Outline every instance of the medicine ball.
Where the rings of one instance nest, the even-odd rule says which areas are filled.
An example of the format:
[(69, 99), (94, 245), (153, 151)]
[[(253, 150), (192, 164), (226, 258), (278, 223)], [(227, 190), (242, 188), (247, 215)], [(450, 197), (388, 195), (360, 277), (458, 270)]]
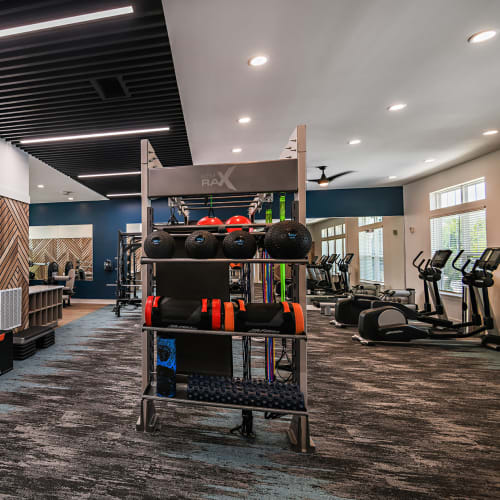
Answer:
[(152, 258), (170, 258), (173, 256), (175, 248), (175, 242), (173, 237), (166, 231), (160, 231), (156, 230), (148, 235), (144, 243), (145, 252), (147, 257)]
[(223, 225), (223, 222), (217, 217), (215, 217), (205, 216), (197, 222), (197, 225)]
[(312, 238), (310, 233), (304, 225), (293, 221), (282, 221), (271, 226), (266, 233), (264, 240), (264, 246), (273, 259), (300, 259), (305, 257), (311, 248), (312, 244)]
[(195, 231), (186, 238), (185, 245), (186, 253), (191, 258), (202, 259), (213, 258), (217, 254), (218, 244), (216, 237), (211, 233), (207, 231)]
[(226, 235), (223, 241), (223, 253), (227, 258), (238, 259), (250, 259), (255, 255), (257, 248), (255, 237), (247, 232), (242, 230), (236, 230)]
[[(251, 220), (244, 216), (238, 215), (236, 215), (231, 217), (226, 221), (226, 225), (245, 224), (251, 224)], [(227, 228), (227, 232), (231, 232), (240, 230), (243, 228)]]

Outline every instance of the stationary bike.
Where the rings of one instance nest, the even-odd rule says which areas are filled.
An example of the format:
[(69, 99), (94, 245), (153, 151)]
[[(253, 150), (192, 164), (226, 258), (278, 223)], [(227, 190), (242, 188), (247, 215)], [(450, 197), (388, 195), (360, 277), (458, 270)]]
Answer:
[[(408, 324), (409, 317), (399, 309), (389, 306), (365, 310), (360, 314), (359, 323), (359, 334), (351, 337), (364, 345), (371, 345), (375, 342), (407, 342), (417, 339), (443, 340), (450, 339), (460, 339), (474, 336), (485, 332), (489, 333), (482, 338), (483, 346), (490, 335), (490, 344), (500, 345), (500, 339), (491, 310), (487, 289), (494, 285), (492, 272), (500, 265), (500, 248), (487, 248), (475, 263), (470, 273), (466, 270), (470, 262), (469, 258), (461, 268), (454, 266), (463, 252), (462, 250), (453, 261), (453, 267), (461, 272), (463, 285), (467, 288), (470, 305), (469, 314), (471, 320), (454, 323), (447, 319), (425, 317), (419, 319), (431, 325), (422, 325)], [(499, 344), (494, 344), (497, 339)]]

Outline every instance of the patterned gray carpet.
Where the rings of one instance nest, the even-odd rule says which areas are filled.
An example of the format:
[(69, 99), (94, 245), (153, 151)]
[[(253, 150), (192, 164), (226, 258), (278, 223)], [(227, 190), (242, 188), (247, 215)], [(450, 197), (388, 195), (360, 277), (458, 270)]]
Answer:
[[(65, 498), (89, 499), (112, 498), (260, 498), (459, 499), (500, 498), (500, 354), (477, 347), (477, 341), (431, 345), (363, 347), (351, 341), (349, 330), (334, 330), (319, 313), (310, 313), (309, 365), (311, 424), (317, 452), (310, 455), (296, 454), (289, 449), (285, 435), (287, 420), (265, 421), (260, 415), (255, 418), (257, 439), (250, 443), (227, 432), (241, 420), (237, 411), (158, 405), (163, 429), (154, 435), (135, 432), (140, 386), (140, 341), (135, 314), (116, 319), (109, 306), (58, 329), (56, 345), (23, 362), (16, 362), (14, 371), (0, 377), (0, 498)], [(262, 363), (262, 349), (255, 345), (256, 363)]]

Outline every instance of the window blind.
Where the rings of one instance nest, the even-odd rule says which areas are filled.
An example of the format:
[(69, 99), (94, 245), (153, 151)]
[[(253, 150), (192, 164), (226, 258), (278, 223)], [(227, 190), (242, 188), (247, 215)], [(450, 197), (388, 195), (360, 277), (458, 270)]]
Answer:
[(458, 267), (462, 266), (469, 258), (472, 262), (480, 256), (485, 249), (487, 244), (486, 231), (486, 210), (482, 209), (469, 212), (454, 214), (436, 218), (432, 218), (430, 222), (431, 238), (431, 249), (433, 254), (436, 250), (445, 249), (453, 250), (453, 254), (443, 270), (443, 277), (439, 284), (439, 289), (445, 291), (456, 293), (461, 293), (462, 289), (462, 274), (451, 267), (452, 261), (456, 254), (461, 249), (465, 250), (462, 256), (457, 263)]
[(383, 228), (377, 228), (371, 231), (359, 231), (359, 247), (360, 269), (360, 279), (363, 281), (374, 281), (383, 283), (384, 279), (383, 239)]

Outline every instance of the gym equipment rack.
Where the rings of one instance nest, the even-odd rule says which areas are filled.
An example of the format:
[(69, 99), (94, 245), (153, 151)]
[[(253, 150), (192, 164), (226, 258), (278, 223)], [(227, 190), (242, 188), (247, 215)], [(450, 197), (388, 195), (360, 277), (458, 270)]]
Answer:
[[(292, 418), (287, 434), (293, 449), (300, 452), (314, 451), (314, 444), (310, 436), (307, 390), (307, 323), (305, 259), (234, 259), (218, 258), (202, 260), (186, 258), (156, 259), (143, 257), (141, 261), (142, 267), (142, 379), (141, 410), (136, 426), (137, 431), (153, 432), (159, 428), (159, 421), (155, 408), (155, 402), (241, 409), (243, 416), (243, 425), (252, 421), (251, 411), (258, 411), (270, 414), (290, 414)], [(157, 294), (162, 285), (161, 280), (171, 281), (169, 273), (160, 273), (159, 268), (168, 264), (219, 265), (234, 263), (255, 264), (263, 262), (273, 264), (292, 264), (293, 301), (301, 305), (304, 316), (304, 334), (286, 335), (268, 332), (235, 332), (145, 326), (145, 303), (148, 296)], [(290, 339), (292, 344), (292, 359), (293, 381), (304, 395), (305, 411), (294, 410), (194, 400), (187, 398), (187, 375), (178, 373), (176, 396), (170, 398), (156, 395), (156, 369), (155, 342), (156, 334), (177, 335), (197, 335), (201, 337), (235, 337), (250, 341), (251, 337)], [(293, 193), (291, 219), (306, 225), (306, 125), (299, 125), (292, 134), (279, 160), (230, 164), (214, 164), (163, 168), (148, 139), (141, 140), (141, 180), (142, 242), (155, 229), (167, 229), (171, 235), (178, 238), (189, 234), (201, 227), (189, 224), (189, 212), (195, 208), (192, 204), (195, 198), (203, 200), (210, 196), (222, 199), (245, 195), (252, 200), (246, 202), (252, 221), (258, 208), (269, 199), (269, 193), (280, 192)], [(176, 207), (184, 217), (184, 224), (172, 225), (155, 223), (151, 199), (168, 198), (171, 207)], [(243, 368), (244, 378), (251, 378), (251, 350), (243, 348)], [(252, 223), (225, 227), (246, 227), (263, 228), (270, 224)], [(218, 230), (218, 226), (203, 226), (203, 229)], [(228, 208), (232, 206), (223, 205), (218, 208)], [(242, 208), (243, 204), (237, 204), (237, 208)], [(249, 294), (254, 293), (252, 286)]]
[(142, 245), (142, 233), (138, 232), (123, 232), (119, 230), (118, 235), (117, 262), (117, 276), (116, 285), (113, 284), (109, 286), (116, 286), (116, 302), (113, 311), (117, 317), (120, 317), (121, 308), (127, 306), (132, 306), (139, 307), (142, 303), (142, 299), (138, 296), (137, 291), (141, 286), (140, 282), (136, 280), (137, 272), (137, 265), (136, 252)]

